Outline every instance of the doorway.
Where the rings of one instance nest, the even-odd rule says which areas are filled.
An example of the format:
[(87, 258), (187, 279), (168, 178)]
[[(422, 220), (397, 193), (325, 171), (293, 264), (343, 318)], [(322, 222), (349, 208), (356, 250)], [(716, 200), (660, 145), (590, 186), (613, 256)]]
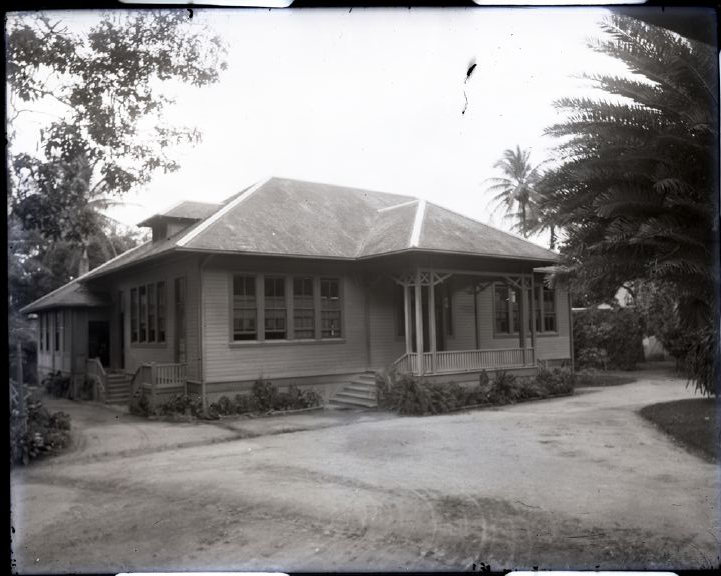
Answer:
[(110, 348), (109, 344), (110, 338), (109, 321), (88, 321), (88, 358), (99, 358), (101, 363), (104, 367), (108, 367), (110, 363)]

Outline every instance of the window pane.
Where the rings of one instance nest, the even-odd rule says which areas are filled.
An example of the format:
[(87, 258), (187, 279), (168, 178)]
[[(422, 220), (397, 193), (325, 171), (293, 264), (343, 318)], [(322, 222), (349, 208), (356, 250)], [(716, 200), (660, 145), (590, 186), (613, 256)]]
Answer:
[(340, 281), (337, 279), (321, 279), (320, 285), (321, 291), (321, 337), (326, 338), (341, 337), (341, 316), (340, 293)]
[(300, 339), (304, 338), (309, 339), (315, 337), (315, 314), (313, 288), (313, 277), (295, 277), (293, 280), (293, 304), (294, 326), (294, 337)]
[(59, 310), (55, 315), (55, 351), (60, 351), (60, 314)]
[(166, 307), (165, 282), (157, 282), (157, 342), (165, 342), (165, 329)]
[(543, 309), (544, 331), (556, 332), (556, 322), (555, 299), (555, 291), (543, 288)]
[(233, 279), (233, 338), (235, 341), (250, 340), (257, 340), (257, 335), (256, 323), (257, 313), (256, 295), (255, 284), (256, 280), (254, 276), (235, 276)]
[(155, 324), (156, 320), (155, 313), (156, 306), (155, 297), (155, 285), (152, 284), (147, 286), (148, 310), (148, 342), (155, 342), (156, 338), (156, 331)]
[(509, 295), (508, 286), (501, 284), (495, 285), (494, 291), (495, 329), (497, 333), (509, 333), (508, 301)]
[(142, 286), (138, 289), (139, 295), (139, 342), (147, 342), (147, 326), (146, 322), (147, 308), (147, 302), (146, 287)]
[(130, 302), (131, 324), (131, 342), (137, 342), (138, 338), (138, 310), (137, 293), (137, 289), (133, 288), (130, 292)]
[(265, 319), (264, 323), (265, 331), (265, 338), (269, 340), (286, 338), (286, 311), (285, 288), (285, 279), (281, 277), (265, 277), (264, 282), (265, 304)]

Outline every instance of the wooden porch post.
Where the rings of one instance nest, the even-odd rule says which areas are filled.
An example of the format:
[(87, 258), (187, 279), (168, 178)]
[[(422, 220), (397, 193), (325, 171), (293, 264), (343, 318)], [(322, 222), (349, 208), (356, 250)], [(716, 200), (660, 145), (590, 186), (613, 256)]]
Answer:
[(418, 361), (418, 374), (423, 376), (424, 370), (423, 345), (423, 327), (422, 304), (422, 293), (420, 268), (416, 269), (415, 290), (415, 312), (416, 334), (416, 349)]
[(524, 366), (526, 363), (526, 340), (527, 324), (528, 322), (526, 301), (527, 293), (525, 281), (525, 275), (521, 274), (520, 279), (519, 302), (520, 329), (519, 330), (519, 345), (522, 351)]
[(410, 286), (405, 284), (403, 285), (404, 303), (404, 311), (405, 335), (406, 353), (411, 355), (413, 346), (412, 343), (412, 316), (410, 292)]
[(429, 323), (429, 342), (431, 355), (431, 373), (435, 372), (436, 368), (436, 355), (437, 351), (436, 334), (435, 303), (435, 292), (433, 274), (432, 268), (429, 273), (429, 284), (428, 297), (429, 301), (428, 305)]
[(532, 272), (531, 277), (531, 293), (530, 298), (531, 320), (531, 339), (533, 354), (534, 366), (536, 363), (536, 323), (535, 300), (535, 289), (534, 276)]

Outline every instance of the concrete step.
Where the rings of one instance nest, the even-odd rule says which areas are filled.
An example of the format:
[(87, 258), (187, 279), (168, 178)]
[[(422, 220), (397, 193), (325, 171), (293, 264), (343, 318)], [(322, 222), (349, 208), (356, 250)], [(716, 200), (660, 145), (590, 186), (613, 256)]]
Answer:
[(339, 407), (346, 407), (351, 409), (363, 408), (361, 409), (373, 408), (377, 406), (377, 404), (375, 400), (347, 397), (341, 397), (337, 395), (330, 400), (330, 404)]
[(369, 387), (358, 385), (352, 383), (352, 384), (346, 386), (340, 391), (347, 392), (352, 392), (364, 395), (370, 397), (376, 397), (376, 391), (375, 387)]
[(345, 389), (338, 392), (335, 397), (341, 399), (348, 399), (371, 400), (375, 400), (375, 397), (372, 397), (367, 394), (363, 392), (351, 391)]

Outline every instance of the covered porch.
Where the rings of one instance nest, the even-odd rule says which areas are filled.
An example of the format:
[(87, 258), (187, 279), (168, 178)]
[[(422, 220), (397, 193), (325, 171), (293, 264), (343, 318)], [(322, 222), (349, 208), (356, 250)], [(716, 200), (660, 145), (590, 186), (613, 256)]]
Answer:
[[(486, 272), (460, 269), (446, 269), (418, 266), (403, 273), (390, 275), (392, 279), (402, 289), (405, 352), (391, 364), (391, 368), (401, 372), (421, 376), (466, 373), (487, 370), (537, 368), (536, 345), (536, 321), (532, 321), (537, 315), (533, 269), (523, 273)], [(466, 292), (473, 294), (474, 310), (467, 312), (473, 315), (474, 327), (479, 321), (477, 295), (495, 284), (501, 283), (508, 288), (505, 292), (511, 336), (499, 341), (500, 346), (485, 348), (481, 346), (476, 325), (475, 349), (449, 349), (446, 345), (446, 323), (455, 321), (450, 315), (448, 301), (451, 292), (447, 288), (450, 280), (463, 277)]]

